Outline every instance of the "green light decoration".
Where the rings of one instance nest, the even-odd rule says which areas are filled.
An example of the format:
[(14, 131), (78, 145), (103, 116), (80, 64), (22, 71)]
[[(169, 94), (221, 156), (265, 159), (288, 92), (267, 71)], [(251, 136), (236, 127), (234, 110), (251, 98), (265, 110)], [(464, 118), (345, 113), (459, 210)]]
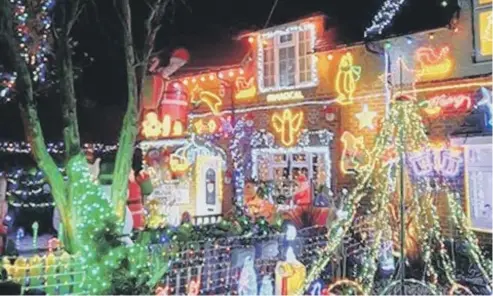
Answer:
[(109, 197), (104, 194), (102, 188), (93, 182), (84, 156), (79, 155), (72, 158), (67, 165), (67, 173), (71, 187), (71, 194), (73, 198), (73, 210), (76, 234), (75, 239), (79, 246), (78, 261), (85, 274), (78, 288), (79, 290), (91, 294), (114, 294), (125, 293), (126, 289), (133, 289), (148, 294), (167, 269), (167, 258), (163, 256), (151, 259), (147, 249), (148, 239), (143, 238), (130, 247), (120, 241), (122, 225), (115, 212)]
[[(372, 194), (369, 225), (374, 225), (373, 242), (371, 246), (356, 280), (362, 287), (365, 294), (371, 294), (376, 271), (380, 245), (385, 238), (390, 218), (388, 207), (392, 199), (401, 196), (411, 198), (408, 205), (401, 200), (398, 216), (404, 221), (400, 213), (404, 211), (406, 217), (414, 212), (419, 231), (418, 238), (421, 254), (426, 267), (425, 279), (421, 282), (434, 292), (438, 283), (440, 271), (448, 286), (455, 288), (458, 284), (455, 277), (454, 264), (448, 254), (443, 240), (439, 217), (434, 203), (438, 194), (445, 194), (450, 213), (449, 218), (463, 240), (468, 244), (467, 253), (491, 286), (491, 261), (483, 256), (474, 233), (468, 226), (467, 218), (457, 201), (459, 197), (457, 192), (453, 192), (445, 177), (413, 176), (412, 183), (413, 187), (411, 191), (399, 189), (398, 183), (405, 184), (404, 176), (408, 174), (404, 159), (406, 153), (425, 150), (430, 147), (425, 127), (419, 114), (419, 108), (413, 99), (397, 100), (392, 104), (388, 117), (383, 119), (380, 130), (373, 147), (369, 152), (371, 156), (366, 164), (361, 168), (356, 177), (356, 186), (349, 194), (339, 219), (332, 224), (328, 232), (328, 243), (322, 251), (319, 258), (312, 266), (307, 276), (303, 287), (296, 295), (303, 295), (313, 281), (319, 278), (326, 265), (332, 260), (335, 252), (351, 224), (360, 201), (368, 192)], [(405, 229), (401, 226), (401, 254), (405, 254), (404, 241)], [(389, 159), (387, 154), (392, 144), (396, 153), (394, 159)], [(408, 281), (404, 276), (396, 284), (402, 285)], [(404, 261), (406, 255), (402, 256), (401, 265)]]

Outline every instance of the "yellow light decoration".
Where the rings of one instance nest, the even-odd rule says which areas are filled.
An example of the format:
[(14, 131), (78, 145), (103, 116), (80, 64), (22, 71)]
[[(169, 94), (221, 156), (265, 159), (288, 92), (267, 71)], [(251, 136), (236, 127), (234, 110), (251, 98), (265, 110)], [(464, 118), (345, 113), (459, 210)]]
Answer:
[(179, 121), (175, 121), (174, 125), (173, 126), (173, 131), (172, 135), (175, 136), (182, 136), (184, 133), (185, 132), (183, 124)]
[(171, 121), (171, 117), (167, 114), (163, 116), (162, 125), (162, 136), (170, 136), (171, 134), (172, 126)]
[(330, 292), (336, 287), (341, 286), (348, 286), (356, 290), (355, 292), (358, 293), (355, 295), (365, 295), (364, 291), (361, 285), (358, 283), (357, 282), (346, 279), (342, 279), (335, 282), (327, 287), (327, 291), (329, 294), (330, 295), (335, 295)]
[(214, 133), (217, 129), (218, 127), (216, 121), (214, 119), (210, 119), (212, 120), (209, 120), (208, 125), (207, 123), (208, 130), (210, 133)]
[(206, 132), (208, 127), (204, 122), (202, 119), (199, 119), (194, 123), (195, 131), (198, 134), (202, 134)]
[(158, 115), (154, 112), (150, 112), (148, 113), (147, 113), (144, 120), (142, 124), (142, 134), (147, 138), (153, 138), (158, 137), (160, 136), (162, 131), (162, 127), (161, 123), (158, 118)]
[(374, 127), (373, 122), (376, 116), (377, 116), (377, 112), (373, 111), (369, 111), (367, 103), (363, 105), (363, 110), (355, 115), (359, 122), (359, 129), (370, 128), (368, 129), (373, 129)]
[(353, 100), (353, 96), (356, 89), (356, 85), (359, 80), (361, 76), (361, 67), (353, 65), (353, 55), (349, 52), (348, 52), (342, 56), (339, 63), (338, 70), (335, 81), (335, 88), (338, 95), (336, 101), (342, 105), (352, 104)]
[(287, 101), (300, 100), (305, 98), (302, 92), (300, 91), (287, 91), (285, 92), (284, 92), (272, 94), (267, 95), (266, 99), (268, 103), (275, 102), (282, 102)]
[(421, 78), (432, 79), (444, 78), (449, 75), (453, 67), (453, 62), (450, 56), (450, 49), (448, 46), (444, 46), (437, 51), (435, 48), (429, 47), (421, 47), (416, 50), (415, 57), (416, 65), (416, 69), (415, 73), (418, 80), (423, 79)]
[(246, 82), (245, 78), (241, 76), (237, 78), (235, 82), (237, 91), (235, 95), (235, 99), (238, 100), (244, 100), (249, 99), (255, 97), (257, 89), (256, 89), (254, 76), (252, 77), (247, 81)]
[(493, 32), (493, 14), (490, 8), (489, 10), (479, 13), (479, 29), (480, 49), (480, 53), (484, 56), (488, 56), (492, 55), (493, 51), (493, 36), (492, 38)]
[(347, 174), (353, 173), (353, 171), (359, 171), (361, 166), (363, 165), (358, 159), (363, 155), (367, 153), (364, 144), (364, 138), (361, 136), (356, 138), (351, 132), (345, 131), (341, 137), (341, 141), (343, 145), (343, 149), (340, 164), (340, 168), (342, 173)]
[(479, 5), (481, 5), (492, 4), (493, 2), (493, 0), (479, 0)]
[(177, 173), (183, 173), (187, 171), (190, 166), (190, 164), (186, 157), (184, 157), (180, 155), (175, 154), (171, 154), (170, 159), (170, 168), (172, 172)]
[(206, 104), (214, 115), (218, 115), (220, 111), (220, 109), (219, 109), (222, 105), (222, 101), (220, 97), (216, 94), (209, 91), (206, 91), (201, 88), (200, 88), (197, 84), (192, 91), (191, 102), (195, 104), (199, 104), (202, 103)]
[[(455, 283), (451, 286), (451, 287), (448, 292), (448, 295), (474, 295), (468, 288), (462, 285)], [(455, 294), (456, 292), (460, 294)]]
[(295, 144), (297, 140), (297, 137), (301, 129), (303, 122), (304, 115), (303, 111), (301, 111), (294, 113), (289, 109), (285, 109), (282, 114), (274, 113), (272, 117), (272, 123), (275, 130), (279, 135), (281, 143), (285, 146), (291, 146)]

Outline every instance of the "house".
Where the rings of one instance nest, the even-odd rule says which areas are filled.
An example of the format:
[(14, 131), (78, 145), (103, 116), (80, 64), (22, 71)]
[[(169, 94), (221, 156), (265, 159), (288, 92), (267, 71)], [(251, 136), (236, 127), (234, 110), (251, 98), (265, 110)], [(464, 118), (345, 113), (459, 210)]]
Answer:
[[(188, 114), (187, 119), (199, 135), (208, 139), (227, 152), (225, 179), (232, 178), (232, 184), (224, 184), (223, 213), (242, 198), (243, 181), (251, 176), (263, 180), (295, 180), (301, 173), (314, 181), (325, 175), (326, 186), (336, 193), (346, 186), (351, 188), (355, 163), (345, 163), (343, 156), (349, 148), (370, 147), (374, 142), (380, 120), (384, 117), (390, 99), (403, 95), (415, 97), (421, 108), (429, 139), (434, 143), (440, 143), (442, 151), (448, 150), (451, 144), (465, 147), (466, 154), (461, 152), (458, 166), (446, 172), (454, 177), (454, 183), (461, 193), (461, 202), (476, 231), (488, 231), (491, 227), (491, 216), (482, 218), (484, 210), (477, 209), (488, 207), (491, 188), (491, 165), (481, 161), (481, 167), (469, 160), (467, 154), (491, 154), (491, 121), (491, 1), (459, 1), (462, 10), (452, 18), (448, 26), (370, 42), (338, 43), (333, 34), (334, 28), (326, 29), (326, 18), (321, 14), (314, 14), (301, 19), (239, 36), (235, 51), (236, 61), (188, 71), (186, 66), (168, 81), (166, 95), (185, 96), (193, 108)], [(462, 139), (472, 132), (482, 138), (476, 142)], [(239, 120), (246, 122), (245, 130), (232, 130)], [(446, 216), (446, 209), (439, 205), (440, 216)], [(481, 152), (476, 152), (475, 144), (480, 146)]]

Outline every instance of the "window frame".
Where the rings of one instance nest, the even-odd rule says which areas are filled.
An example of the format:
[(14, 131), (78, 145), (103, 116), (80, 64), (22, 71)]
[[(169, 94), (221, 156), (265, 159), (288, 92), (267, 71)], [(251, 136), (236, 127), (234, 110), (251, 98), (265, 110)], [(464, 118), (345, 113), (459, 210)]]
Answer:
[[(268, 171), (269, 178), (272, 179), (274, 175), (274, 168), (285, 168), (288, 162), (289, 164), (290, 175), (292, 174), (293, 168), (302, 168), (308, 165), (309, 179), (316, 180), (316, 176), (313, 175), (314, 171), (313, 155), (323, 155), (324, 159), (323, 167), (327, 178), (325, 184), (330, 190), (331, 186), (331, 149), (327, 146), (319, 146), (295, 147), (282, 149), (274, 148), (252, 148), (252, 160), (251, 175), (254, 179), (258, 177), (259, 169), (259, 162), (258, 160), (259, 156), (268, 156), (271, 161), (276, 154), (283, 154), (288, 156), (286, 159), (285, 163), (271, 163), (269, 166)], [(293, 154), (305, 154), (307, 157), (303, 163), (293, 163)]]
[(468, 223), (471, 229), (478, 232), (491, 233), (493, 232), (492, 229), (488, 229), (484, 228), (476, 227), (473, 223), (471, 215), (471, 197), (469, 191), (469, 171), (470, 166), (469, 159), (469, 153), (470, 149), (487, 147), (491, 149), (491, 136), (475, 137), (462, 138), (460, 137), (451, 139), (451, 144), (463, 147), (464, 165), (463, 169), (464, 171), (463, 177), (464, 183), (463, 191), (464, 189), (464, 202), (463, 206), (468, 220)]
[[(264, 93), (276, 91), (313, 87), (318, 85), (317, 71), (316, 66), (316, 58), (314, 54), (315, 40), (315, 25), (309, 22), (308, 24), (296, 25), (272, 32), (268, 32), (263, 34), (259, 34), (257, 42), (258, 44), (258, 62), (257, 67), (258, 71), (257, 79), (260, 93)], [(279, 57), (280, 49), (294, 47), (295, 70), (294, 77), (294, 85), (280, 86), (280, 62)], [(273, 47), (274, 73), (274, 86), (270, 86), (264, 87), (265, 83), (264, 68), (265, 64), (264, 53), (264, 41), (271, 39)], [(303, 82), (300, 82), (300, 32), (309, 32), (308, 42), (311, 49), (311, 51), (307, 51), (306, 56), (309, 63), (308, 71), (306, 75), (310, 78)], [(281, 43), (281, 37), (287, 34), (292, 34), (292, 40), (285, 43)]]
[(472, 18), (472, 25), (474, 57), (473, 58), (475, 63), (491, 62), (493, 58), (493, 55), (483, 55), (481, 52), (481, 43), (480, 20), (480, 15), (481, 13), (490, 11), (491, 13), (492, 6), (491, 2), (489, 3), (480, 4), (480, 0), (474, 0), (472, 4), (472, 10), (471, 8)]

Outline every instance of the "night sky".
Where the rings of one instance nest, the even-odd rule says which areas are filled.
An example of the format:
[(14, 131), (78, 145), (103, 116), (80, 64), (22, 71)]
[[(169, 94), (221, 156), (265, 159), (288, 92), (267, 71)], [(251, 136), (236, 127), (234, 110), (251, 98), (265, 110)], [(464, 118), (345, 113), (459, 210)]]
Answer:
[[(84, 141), (100, 141), (113, 143), (117, 138), (125, 103), (125, 83), (124, 61), (121, 44), (121, 27), (114, 9), (112, 0), (97, 0), (95, 4), (89, 5), (86, 11), (81, 17), (74, 31), (74, 39), (80, 41), (74, 59), (76, 64), (85, 64), (82, 74), (75, 85), (78, 94), (81, 135)], [(220, 61), (222, 51), (232, 50), (233, 38), (242, 32), (253, 31), (263, 28), (275, 0), (175, 0), (174, 7), (169, 9), (157, 39), (156, 50), (162, 50), (165, 57), (173, 48), (186, 47), (191, 53), (190, 66)], [(325, 13), (329, 17), (328, 26), (336, 28), (338, 43), (349, 43), (361, 40), (364, 28), (369, 25), (373, 16), (384, 0), (279, 0), (268, 26), (284, 23), (317, 12)], [(457, 0), (449, 0), (446, 8), (441, 5), (442, 0), (407, 0), (387, 35), (400, 34), (446, 25), (457, 5)], [(48, 139), (60, 138), (61, 132), (59, 101), (54, 92), (47, 97), (40, 99), (40, 110), (43, 128)], [(15, 103), (0, 105), (0, 122), (3, 127), (8, 123), (9, 128), (0, 130), (0, 139), (23, 140), (21, 123)], [(143, 0), (133, 0), (133, 25), (137, 43), (141, 40), (146, 8)], [(87, 66), (88, 57), (94, 58), (92, 62)], [(224, 64), (231, 63), (225, 59)], [(83, 56), (85, 51), (89, 57)]]

